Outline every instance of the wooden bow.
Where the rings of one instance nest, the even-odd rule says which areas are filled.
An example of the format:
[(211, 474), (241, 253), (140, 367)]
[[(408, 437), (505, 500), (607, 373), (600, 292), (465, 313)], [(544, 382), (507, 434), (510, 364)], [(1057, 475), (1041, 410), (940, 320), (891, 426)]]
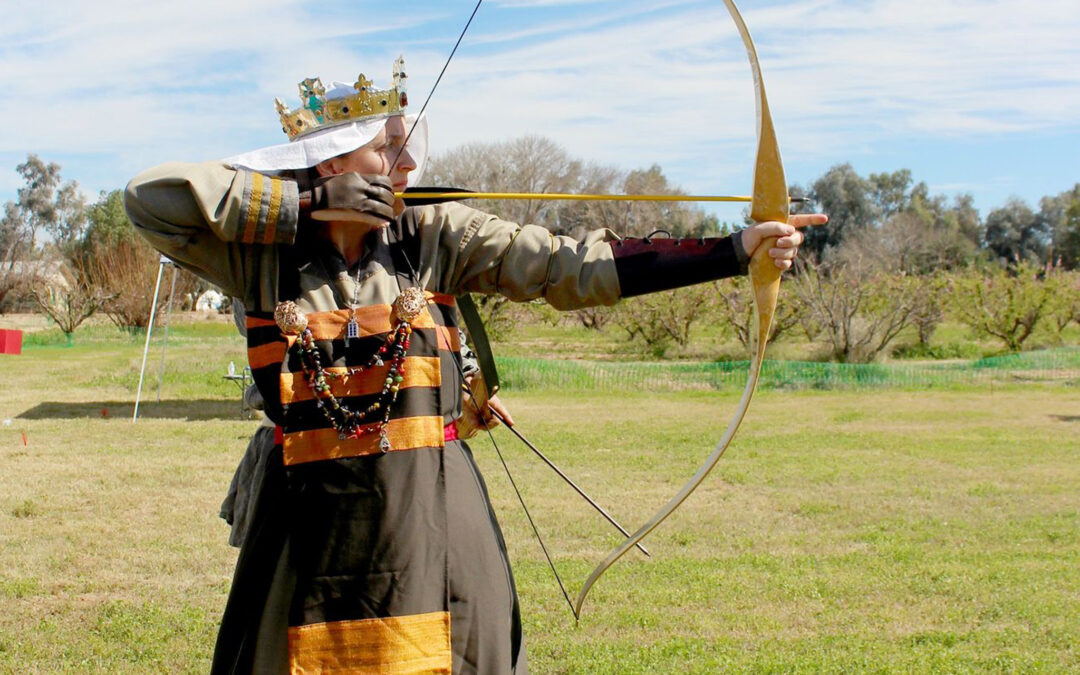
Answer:
[[(590, 590), (598, 580), (619, 558), (636, 545), (679, 507), (708, 475), (725, 452), (741, 423), (757, 385), (768, 337), (776, 307), (781, 273), (767, 253), (777, 239), (773, 238), (764, 239), (752, 253), (749, 268), (756, 310), (757, 328), (752, 335), (753, 358), (745, 387), (738, 406), (723, 435), (710, 455), (677, 494), (632, 535), (606, 557), (593, 571), (578, 594), (573, 608), (575, 617), (580, 618), (582, 606)], [(755, 47), (745, 23), (733, 0), (723, 0), (736, 25), (746, 48), (755, 84), (756, 96), (758, 146), (755, 167), (750, 215), (755, 222), (772, 221), (787, 222), (789, 201), (786, 181)]]

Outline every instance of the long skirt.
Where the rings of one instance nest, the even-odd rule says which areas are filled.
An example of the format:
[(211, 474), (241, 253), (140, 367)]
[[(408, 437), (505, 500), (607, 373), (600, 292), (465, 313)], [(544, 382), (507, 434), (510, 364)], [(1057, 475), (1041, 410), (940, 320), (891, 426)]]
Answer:
[(260, 484), (254, 488), (255, 506), (241, 550), (214, 654), (212, 673), (367, 672), (398, 673), (525, 674), (527, 667), (516, 592), (504, 542), (482, 478), (468, 446), (453, 439), (442, 449), (414, 450), (283, 467), (281, 445), (272, 446)]

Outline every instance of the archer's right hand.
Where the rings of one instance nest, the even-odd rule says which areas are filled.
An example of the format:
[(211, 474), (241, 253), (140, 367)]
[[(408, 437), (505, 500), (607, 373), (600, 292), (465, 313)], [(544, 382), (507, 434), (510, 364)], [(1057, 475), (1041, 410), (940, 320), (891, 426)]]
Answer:
[(391, 183), (387, 176), (374, 174), (345, 173), (316, 179), (308, 189), (301, 191), (301, 210), (307, 212), (312, 219), (322, 221), (345, 221), (383, 224), (393, 221), (395, 197)]

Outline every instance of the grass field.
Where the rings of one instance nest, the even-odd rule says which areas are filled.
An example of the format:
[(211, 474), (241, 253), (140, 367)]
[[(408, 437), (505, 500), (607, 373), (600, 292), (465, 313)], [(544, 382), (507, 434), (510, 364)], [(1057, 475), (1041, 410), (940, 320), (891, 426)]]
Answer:
[[(698, 492), (646, 542), (654, 558), (629, 554), (593, 589), (580, 624), (575, 624), (486, 438), (473, 443), (502, 521), (519, 584), (531, 669), (538, 673), (891, 672), (1077, 672), (1080, 668), (1080, 388), (1067, 383), (944, 391), (760, 392), (732, 448)], [(139, 423), (129, 421), (142, 342), (92, 333), (73, 348), (29, 343), (22, 356), (0, 356), (6, 376), (0, 399), (0, 672), (206, 672), (235, 559), (217, 508), (255, 422), (239, 419), (236, 388), (221, 378), (230, 360), (242, 365), (243, 349), (229, 326), (173, 326), (162, 402), (155, 402), (157, 347)], [(535, 392), (505, 394), (521, 430), (632, 530), (673, 494), (709, 452), (735, 405), (735, 394)], [(572, 595), (618, 537), (573, 493), (502, 429), (496, 436)]]

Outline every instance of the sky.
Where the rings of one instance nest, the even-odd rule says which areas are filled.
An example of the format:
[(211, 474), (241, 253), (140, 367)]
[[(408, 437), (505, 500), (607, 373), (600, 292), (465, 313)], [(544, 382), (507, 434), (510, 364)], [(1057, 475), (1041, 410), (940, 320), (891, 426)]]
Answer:
[[(121, 0), (23, 2), (0, 0), (0, 121), (0, 201), (13, 200), (21, 181), (14, 168), (31, 152), (61, 165), (64, 178), (76, 180), (92, 201), (100, 191), (119, 188), (143, 168), (168, 161), (203, 161), (285, 141), (272, 100), (298, 106), (297, 83), (308, 76), (352, 82), (361, 71), (381, 87), (389, 83), (393, 58), (405, 55), (412, 109), (421, 105), (475, 4), (472, 0), (365, 2), (353, 0), (187, 0), (180, 2)], [(1036, 207), (1040, 197), (1060, 193), (1080, 181), (1080, 4), (1073, 0), (741, 0), (740, 7), (755, 40), (789, 182), (807, 185), (834, 165), (849, 163), (862, 175), (908, 169), (934, 193), (971, 194), (983, 216), (1015, 196)], [(465, 143), (503, 141), (530, 134), (551, 138), (576, 158), (629, 170), (659, 165), (671, 181), (691, 193), (749, 193), (755, 141), (753, 80), (735, 26), (719, 0), (486, 0), (427, 108), (434, 156)]]

